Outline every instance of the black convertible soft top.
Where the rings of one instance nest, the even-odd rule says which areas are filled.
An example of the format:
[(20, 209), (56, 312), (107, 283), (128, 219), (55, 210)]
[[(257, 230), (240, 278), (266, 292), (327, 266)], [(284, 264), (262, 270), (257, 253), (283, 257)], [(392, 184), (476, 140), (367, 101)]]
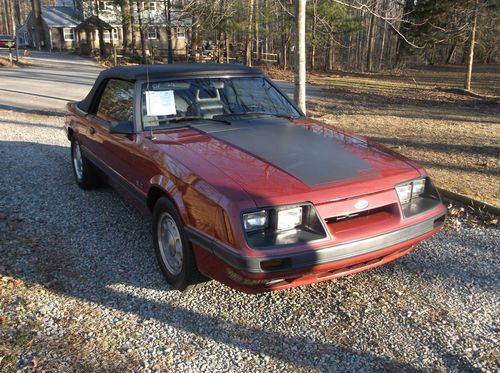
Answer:
[(119, 79), (132, 81), (149, 79), (153, 80), (165, 78), (166, 79), (178, 77), (215, 76), (247, 75), (263, 74), (259, 69), (232, 64), (206, 64), (184, 63), (178, 64), (168, 64), (125, 66), (115, 67), (102, 71), (96, 80), (93, 87), (85, 99), (78, 104), (79, 108), (88, 113), (95, 95), (100, 91), (99, 88), (102, 82), (108, 79)]

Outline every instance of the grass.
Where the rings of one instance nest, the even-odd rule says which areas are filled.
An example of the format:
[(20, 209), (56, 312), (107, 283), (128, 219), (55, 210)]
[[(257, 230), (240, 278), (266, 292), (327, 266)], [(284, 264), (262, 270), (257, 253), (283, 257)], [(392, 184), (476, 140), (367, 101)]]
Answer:
[[(308, 115), (334, 126), (369, 137), (424, 165), (438, 186), (500, 207), (500, 88), (500, 65), (475, 66), (472, 88), (479, 95), (470, 95), (460, 89), (463, 84), (464, 66), (438, 66), (408, 69), (404, 74), (370, 74), (338, 72), (309, 74), (308, 83), (322, 87), (325, 93), (322, 97), (308, 97)], [(292, 79), (292, 75), (270, 70), (270, 75), (282, 79)]]
[(23, 67), (24, 67), (31, 64), (27, 61), (26, 60), (22, 61), (21, 57), (17, 63), (15, 60), (15, 55), (13, 55), (13, 64), (11, 65), (9, 58), (10, 57), (0, 56), (0, 68)]

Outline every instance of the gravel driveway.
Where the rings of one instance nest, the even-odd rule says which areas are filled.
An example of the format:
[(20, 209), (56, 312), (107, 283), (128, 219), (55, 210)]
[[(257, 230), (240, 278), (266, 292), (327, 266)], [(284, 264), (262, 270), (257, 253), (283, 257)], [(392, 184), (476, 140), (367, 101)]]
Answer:
[(109, 188), (86, 192), (79, 189), (74, 182), (69, 160), (69, 145), (61, 129), (64, 118), (0, 111), (0, 370), (108, 371), (147, 370), (182, 372), (215, 371), (267, 372), (282, 371), (465, 371), (483, 370), (492, 372), (500, 370), (499, 329), (499, 229), (489, 226), (447, 228), (408, 255), (381, 268), (335, 281), (259, 295), (242, 294), (214, 281), (189, 293), (172, 291), (161, 276), (154, 260), (148, 219), (128, 207), (127, 202)]

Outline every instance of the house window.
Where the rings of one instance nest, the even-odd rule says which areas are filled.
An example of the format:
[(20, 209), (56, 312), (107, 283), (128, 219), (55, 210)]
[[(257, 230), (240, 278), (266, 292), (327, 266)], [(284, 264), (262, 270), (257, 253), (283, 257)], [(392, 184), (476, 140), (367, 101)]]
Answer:
[(185, 38), (186, 34), (185, 33), (185, 28), (183, 27), (177, 27), (176, 34), (177, 39)]
[(157, 29), (154, 27), (149, 27), (147, 33), (148, 39), (156, 39), (158, 38)]
[(143, 7), (144, 11), (156, 11), (156, 2), (152, 1), (146, 1), (144, 2), (143, 3)]
[(109, 1), (99, 1), (98, 6), (100, 11), (112, 11), (113, 9), (113, 4)]
[[(110, 30), (104, 30), (103, 36), (105, 41), (109, 41), (108, 42), (112, 39), (110, 37), (111, 35), (113, 40), (118, 40), (118, 34), (116, 29), (112, 29), (112, 32), (110, 36)], [(97, 29), (97, 36), (97, 38), (99, 34)]]
[(75, 40), (75, 36), (74, 29), (72, 28), (63, 28), (63, 31), (64, 41), (73, 41)]

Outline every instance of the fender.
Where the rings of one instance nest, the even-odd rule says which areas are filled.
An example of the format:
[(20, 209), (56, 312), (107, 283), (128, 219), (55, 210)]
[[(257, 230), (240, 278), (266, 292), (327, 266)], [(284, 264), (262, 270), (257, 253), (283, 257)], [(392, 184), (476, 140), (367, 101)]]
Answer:
[(175, 204), (184, 222), (189, 222), (189, 215), (183, 201), (182, 194), (172, 180), (164, 175), (154, 175), (149, 181), (148, 196), (149, 196), (151, 189), (156, 187), (164, 192)]

